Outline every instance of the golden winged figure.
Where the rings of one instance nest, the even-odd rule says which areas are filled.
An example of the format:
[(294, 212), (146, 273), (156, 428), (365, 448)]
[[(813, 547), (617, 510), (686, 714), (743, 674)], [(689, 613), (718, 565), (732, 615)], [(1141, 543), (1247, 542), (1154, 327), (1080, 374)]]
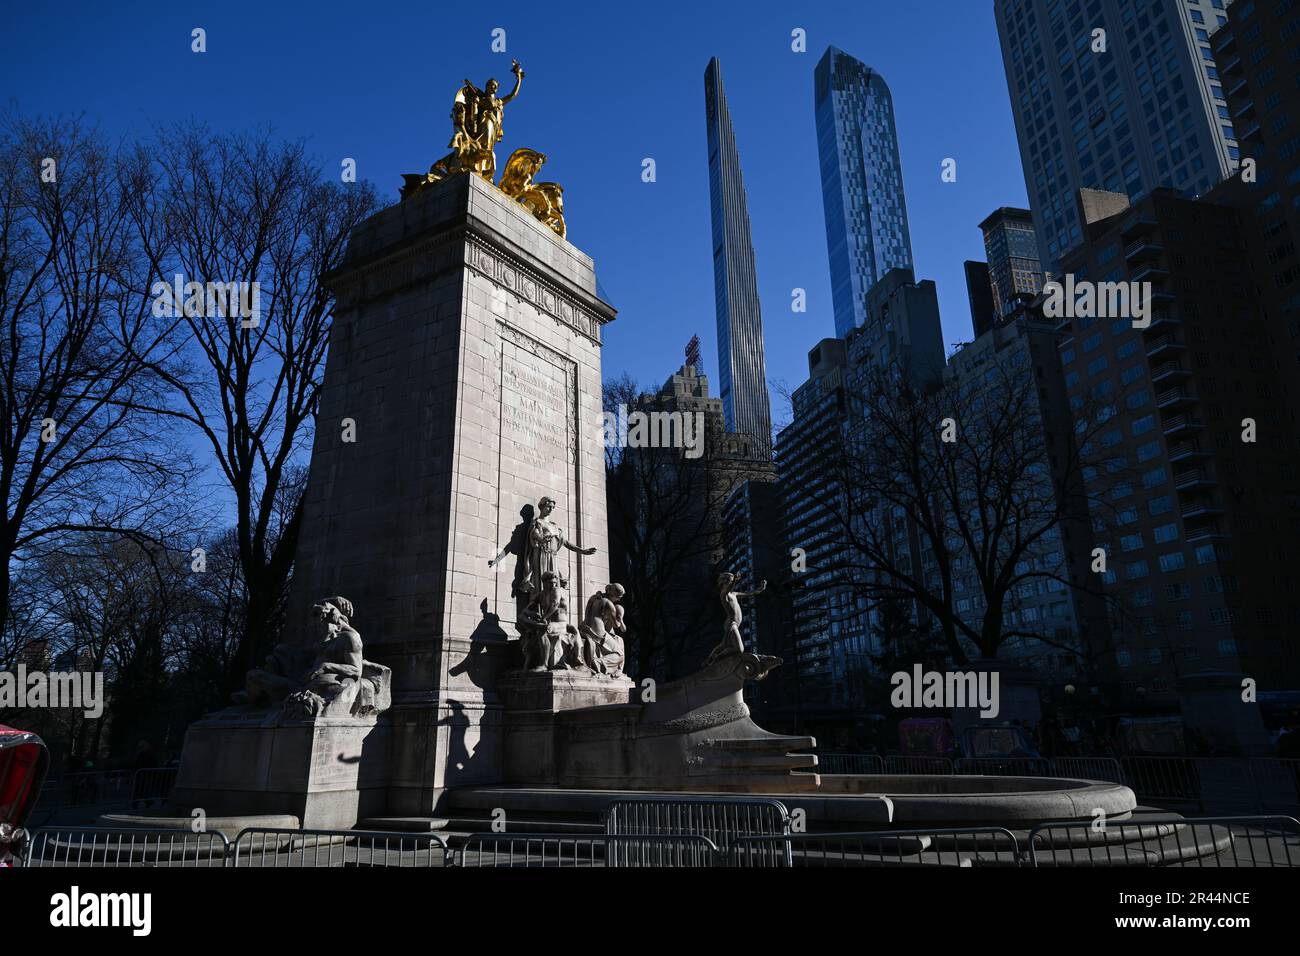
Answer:
[[(427, 174), (404, 174), (400, 197), (407, 199), (433, 183), (461, 174), (477, 174), (491, 182), (496, 174), (495, 148), (503, 136), (504, 107), (518, 95), (524, 73), (518, 61), (513, 59), (511, 71), (515, 78), (514, 88), (505, 96), (498, 96), (499, 84), (495, 78), (489, 78), (481, 90), (467, 78), (454, 98), (451, 114), (453, 133), (449, 145), (450, 152), (433, 164)], [(563, 207), (562, 187), (552, 182), (537, 183), (532, 180), (546, 159), (544, 154), (528, 148), (520, 148), (511, 153), (498, 185), (503, 192), (523, 205), (538, 219), (562, 237), (566, 235)]]

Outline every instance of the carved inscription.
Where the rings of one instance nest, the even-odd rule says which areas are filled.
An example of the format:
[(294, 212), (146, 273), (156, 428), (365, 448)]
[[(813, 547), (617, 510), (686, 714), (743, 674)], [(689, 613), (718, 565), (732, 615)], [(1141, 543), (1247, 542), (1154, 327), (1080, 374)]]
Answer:
[(565, 371), (504, 341), (502, 347), (501, 409), (502, 453), (529, 467), (554, 478), (562, 478), (570, 456), (568, 447), (569, 437), (568, 411), (571, 399)]

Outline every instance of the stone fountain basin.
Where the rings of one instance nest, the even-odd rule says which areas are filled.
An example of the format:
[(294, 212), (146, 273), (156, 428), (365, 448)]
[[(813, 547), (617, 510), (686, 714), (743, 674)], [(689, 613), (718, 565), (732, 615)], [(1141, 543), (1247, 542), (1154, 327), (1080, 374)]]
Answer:
[(1104, 811), (1108, 820), (1126, 819), (1138, 805), (1130, 788), (1109, 782), (1072, 778), (985, 776), (977, 775), (806, 775), (811, 780), (801, 781), (795, 791), (747, 790), (601, 789), (518, 786), (488, 786), (457, 788), (446, 793), (444, 815), (482, 816), (504, 807), (512, 818), (527, 819), (532, 815), (555, 820), (599, 821), (605, 808), (616, 799), (634, 798), (671, 801), (676, 797), (703, 799), (715, 794), (722, 800), (752, 798), (779, 800), (789, 811), (801, 810), (811, 831), (860, 831), (886, 828), (903, 829), (935, 826), (961, 828), (1000, 826), (1019, 831), (1043, 821), (1092, 820), (1096, 809)]
[[(1138, 806), (1132, 789), (1116, 783), (1075, 778), (962, 775), (904, 775), (820, 774), (820, 786), (813, 793), (785, 798), (789, 804), (806, 806), (810, 815), (824, 820), (845, 818), (844, 813), (856, 815), (849, 807), (862, 798), (887, 799), (892, 806), (892, 825), (897, 826), (943, 824), (954, 826), (1023, 825), (1049, 820), (1091, 820), (1099, 809), (1110, 819), (1126, 817)], [(820, 802), (814, 815), (811, 803)]]

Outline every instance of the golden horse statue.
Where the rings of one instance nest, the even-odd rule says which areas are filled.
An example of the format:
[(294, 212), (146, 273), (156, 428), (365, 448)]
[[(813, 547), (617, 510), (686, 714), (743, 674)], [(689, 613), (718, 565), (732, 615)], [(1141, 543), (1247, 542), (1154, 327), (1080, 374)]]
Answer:
[(522, 204), (540, 221), (552, 229), (563, 239), (566, 235), (563, 204), (563, 189), (559, 184), (552, 182), (534, 182), (533, 177), (546, 161), (546, 155), (529, 148), (518, 148), (512, 152), (507, 161), (498, 186), (504, 193)]

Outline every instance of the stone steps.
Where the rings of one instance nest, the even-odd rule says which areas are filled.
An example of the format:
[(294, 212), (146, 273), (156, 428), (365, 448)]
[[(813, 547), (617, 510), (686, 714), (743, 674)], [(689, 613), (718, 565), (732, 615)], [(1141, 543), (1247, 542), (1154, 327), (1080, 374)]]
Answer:
[(422, 816), (405, 816), (403, 817), (373, 817), (362, 820), (355, 829), (385, 832), (422, 833), (442, 831), (447, 828), (449, 821), (446, 817)]
[(711, 767), (733, 770), (750, 769), (766, 772), (775, 772), (816, 769), (817, 757), (813, 754), (777, 752), (769, 753), (747, 749), (733, 751), (729, 748), (719, 747), (710, 760)]
[(784, 753), (814, 749), (816, 745), (814, 737), (786, 736), (775, 735), (768, 737), (730, 738), (718, 740), (715, 745), (723, 749), (732, 750), (760, 750), (777, 751)]

